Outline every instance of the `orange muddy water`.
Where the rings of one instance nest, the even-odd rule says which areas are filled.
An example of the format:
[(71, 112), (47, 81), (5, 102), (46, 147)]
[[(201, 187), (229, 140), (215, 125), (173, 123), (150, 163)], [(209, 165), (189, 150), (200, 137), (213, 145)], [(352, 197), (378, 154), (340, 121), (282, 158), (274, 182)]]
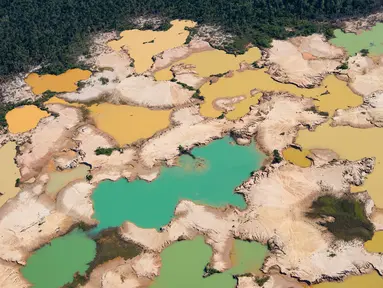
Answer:
[(96, 104), (89, 107), (91, 117), (94, 119), (97, 127), (114, 138), (120, 146), (134, 142), (140, 139), (148, 138), (157, 132), (169, 126), (171, 110), (152, 110), (147, 108), (124, 105), (117, 105), (106, 103), (101, 104)]
[(32, 92), (37, 95), (49, 90), (53, 92), (71, 92), (76, 91), (78, 87), (76, 82), (87, 79), (91, 76), (91, 72), (87, 70), (82, 70), (77, 68), (75, 69), (71, 69), (62, 74), (56, 75), (47, 74), (45, 75), (38, 75), (37, 73), (33, 73), (29, 74), (25, 81), (28, 85), (32, 87)]
[(37, 107), (33, 105), (26, 105), (19, 107), (15, 108), (7, 113), (5, 117), (7, 122), (9, 131), (12, 133), (21, 133), (26, 132), (36, 127), (40, 120), (45, 117), (49, 116), (48, 112), (41, 110)]
[(125, 46), (128, 48), (129, 54), (134, 60), (135, 69), (137, 73), (142, 73), (151, 67), (153, 63), (152, 58), (155, 55), (168, 49), (182, 45), (186, 40), (190, 32), (184, 29), (187, 27), (192, 28), (197, 24), (193, 21), (181, 20), (175, 20), (170, 22), (172, 26), (169, 30), (165, 31), (139, 30), (136, 29), (123, 31), (120, 35), (121, 39), (111, 41), (107, 44), (114, 50), (118, 51)]

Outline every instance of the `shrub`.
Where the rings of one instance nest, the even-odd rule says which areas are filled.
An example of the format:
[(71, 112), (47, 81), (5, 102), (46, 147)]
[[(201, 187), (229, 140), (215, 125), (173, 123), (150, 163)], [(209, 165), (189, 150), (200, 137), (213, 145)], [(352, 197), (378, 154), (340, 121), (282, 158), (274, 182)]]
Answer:
[(342, 63), (339, 67), (338, 65), (337, 69), (347, 70), (349, 67), (348, 68), (348, 63), (346, 62)]
[(367, 49), (362, 49), (360, 50), (361, 56), (363, 56), (364, 57), (368, 55), (369, 54), (369, 50)]
[(280, 154), (278, 150), (274, 149), (273, 152), (273, 159), (272, 164), (276, 164), (281, 162), (283, 159)]
[(204, 277), (207, 277), (214, 274), (220, 273), (222, 272), (218, 270), (209, 266), (205, 266), (204, 270), (205, 274), (204, 272)]
[(105, 155), (110, 156), (114, 150), (118, 150), (115, 148), (105, 148), (99, 147), (95, 150), (95, 154), (98, 155)]
[(103, 85), (105, 85), (109, 83), (109, 79), (105, 77), (100, 77), (99, 80), (102, 84)]
[(270, 276), (266, 276), (262, 277), (256, 277), (254, 281), (261, 287), (263, 287), (264, 284), (269, 280)]

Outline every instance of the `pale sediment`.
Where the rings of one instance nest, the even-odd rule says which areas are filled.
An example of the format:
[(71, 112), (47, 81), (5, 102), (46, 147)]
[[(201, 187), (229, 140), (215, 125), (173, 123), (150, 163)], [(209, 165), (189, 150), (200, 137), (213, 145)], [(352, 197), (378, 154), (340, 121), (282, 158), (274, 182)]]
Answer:
[[(293, 83), (300, 87), (313, 87), (319, 85), (327, 74), (334, 72), (340, 64), (340, 60), (344, 57), (344, 53), (341, 49), (329, 44), (322, 35), (315, 34), (307, 37), (300, 37), (292, 38), (287, 41), (275, 40), (272, 43), (272, 48), (268, 50), (268, 56), (266, 61), (270, 62), (269, 73), (275, 80), (285, 83)], [(311, 54), (311, 58), (306, 56)]]

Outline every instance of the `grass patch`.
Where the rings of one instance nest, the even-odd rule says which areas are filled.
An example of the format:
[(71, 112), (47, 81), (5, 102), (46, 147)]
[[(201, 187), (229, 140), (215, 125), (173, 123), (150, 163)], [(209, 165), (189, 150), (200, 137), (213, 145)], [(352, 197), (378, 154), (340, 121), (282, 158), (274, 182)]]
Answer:
[(356, 239), (367, 241), (372, 239), (374, 232), (374, 226), (366, 216), (364, 204), (359, 200), (344, 196), (345, 197), (339, 198), (329, 195), (320, 197), (313, 202), (311, 207), (311, 211), (305, 214), (310, 218), (321, 218), (325, 216), (334, 217), (335, 221), (320, 223), (325, 227), (338, 239), (349, 241)]

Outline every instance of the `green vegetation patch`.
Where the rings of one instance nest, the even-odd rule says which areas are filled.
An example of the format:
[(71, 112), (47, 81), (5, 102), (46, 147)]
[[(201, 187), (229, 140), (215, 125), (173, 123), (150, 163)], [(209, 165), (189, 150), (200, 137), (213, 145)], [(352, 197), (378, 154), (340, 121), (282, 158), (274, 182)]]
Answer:
[[(226, 47), (227, 52), (240, 53), (245, 51), (244, 47), (250, 42), (257, 46), (268, 47), (272, 38), (283, 39), (297, 35), (307, 35), (317, 32), (323, 32), (328, 37), (333, 36), (333, 25), (329, 22), (336, 19), (364, 14), (381, 8), (381, 0), (325, 0), (321, 1), (271, 0), (236, 0), (232, 1), (222, 0), (196, 0), (192, 2), (185, 0), (174, 1), (170, 0), (149, 0), (145, 1), (127, 0), (106, 1), (102, 0), (77, 1), (73, 0), (64, 1), (59, 0), (3, 0), (0, 11), (0, 33), (2, 37), (0, 44), (0, 76), (26, 71), (37, 65), (45, 65), (41, 71), (59, 74), (70, 68), (78, 67), (78, 55), (89, 55), (89, 47), (91, 36), (98, 32), (119, 31), (136, 28), (132, 20), (143, 15), (157, 15), (166, 19), (189, 19), (204, 24), (219, 25), (223, 30), (236, 36), (235, 41)], [(171, 25), (167, 22), (161, 25), (157, 30), (167, 30)], [(142, 29), (148, 29), (152, 28), (149, 23)], [(188, 37), (187, 42), (192, 38)]]
[(372, 239), (374, 232), (374, 226), (367, 217), (364, 204), (359, 200), (345, 196), (340, 198), (330, 195), (322, 196), (315, 200), (312, 204), (310, 212), (306, 213), (306, 217), (313, 218), (333, 217), (334, 221), (324, 221), (320, 224), (324, 226), (338, 239), (349, 241), (356, 239), (360, 239), (364, 241), (367, 241)]
[(118, 150), (120, 149), (115, 147), (109, 148), (98, 147), (95, 151), (95, 154), (98, 155), (105, 155), (110, 156), (113, 152), (114, 151)]
[(263, 287), (264, 284), (269, 280), (270, 276), (266, 276), (262, 277), (256, 276), (254, 282), (255, 280), (255, 283), (261, 287)]
[(94, 239), (96, 242), (96, 256), (93, 261), (89, 263), (89, 267), (85, 273), (85, 275), (76, 274), (72, 282), (65, 285), (61, 288), (75, 288), (81, 285), (86, 284), (92, 271), (98, 266), (110, 260), (120, 257), (127, 259), (133, 258), (141, 253), (142, 249), (141, 247), (131, 242), (123, 240), (118, 233), (118, 228), (112, 228), (103, 231), (97, 235)]
[(278, 150), (274, 149), (273, 152), (273, 157), (272, 164), (276, 164), (280, 163), (283, 159)]

